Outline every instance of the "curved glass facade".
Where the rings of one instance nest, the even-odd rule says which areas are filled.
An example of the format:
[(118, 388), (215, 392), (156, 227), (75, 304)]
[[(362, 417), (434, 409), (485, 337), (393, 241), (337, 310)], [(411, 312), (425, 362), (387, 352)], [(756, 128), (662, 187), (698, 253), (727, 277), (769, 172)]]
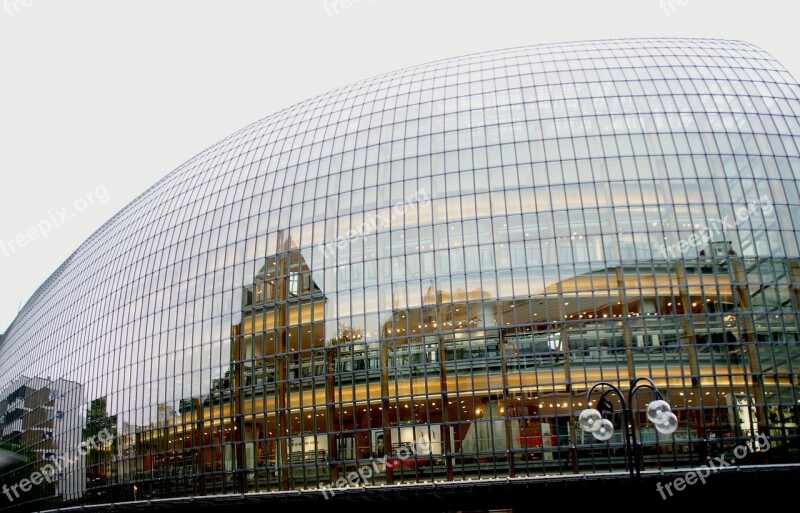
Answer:
[(369, 79), (313, 98), (248, 126), (193, 158), (150, 188), (96, 232), (44, 283), (10, 326), (0, 344), (0, 426), (3, 446), (28, 462), (0, 477), (9, 486), (38, 469), (55, 467), (41, 484), (9, 491), (14, 503), (35, 500), (38, 506), (155, 499), (340, 486), (347, 474), (359, 472), (352, 486), (619, 471), (625, 477), (626, 463), (619, 412), (608, 415), (618, 429), (609, 442), (599, 442), (576, 426), (590, 386), (605, 380), (627, 391), (633, 377), (651, 377), (680, 420), (674, 435), (660, 435), (645, 418), (646, 391), (632, 402), (641, 469), (692, 467), (756, 437), (769, 438), (770, 452), (755, 451), (737, 463), (798, 463), (800, 256), (799, 245), (800, 87), (767, 53), (747, 43), (727, 41), (666, 39), (587, 42), (518, 48), (436, 62)]

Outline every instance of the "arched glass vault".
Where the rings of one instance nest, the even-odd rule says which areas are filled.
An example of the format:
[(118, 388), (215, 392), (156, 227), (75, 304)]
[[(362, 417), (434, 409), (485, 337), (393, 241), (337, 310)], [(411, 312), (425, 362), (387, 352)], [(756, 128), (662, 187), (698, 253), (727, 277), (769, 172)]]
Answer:
[[(60, 467), (51, 478), (12, 497), (37, 507), (339, 487), (355, 471), (353, 486), (473, 480), (627, 472), (622, 430), (600, 443), (576, 425), (590, 386), (604, 380), (627, 391), (634, 377), (651, 377), (678, 417), (678, 431), (661, 435), (644, 419), (648, 394), (637, 395), (632, 406), (641, 469), (693, 468), (760, 436), (769, 439), (770, 451), (753, 451), (736, 464), (797, 464), (800, 352), (797, 315), (800, 310), (798, 84), (772, 57), (748, 43), (716, 40), (643, 39), (532, 46), (444, 60), (376, 77), (307, 100), (245, 128), (189, 160), (130, 204), (83, 244), (30, 299), (0, 341), (0, 447), (19, 456), (23, 463), (0, 472), (0, 480), (10, 486), (50, 465)], [(619, 427), (620, 413), (608, 416)]]

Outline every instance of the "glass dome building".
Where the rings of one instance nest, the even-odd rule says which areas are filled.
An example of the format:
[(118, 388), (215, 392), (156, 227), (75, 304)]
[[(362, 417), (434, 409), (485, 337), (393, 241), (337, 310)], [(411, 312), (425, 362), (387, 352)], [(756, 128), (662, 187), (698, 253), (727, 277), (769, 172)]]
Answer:
[[(27, 503), (38, 508), (242, 494), (265, 498), (300, 489), (327, 497), (412, 483), (417, 490), (510, 478), (565, 480), (578, 474), (626, 478), (629, 471), (689, 469), (739, 446), (750, 448), (734, 465), (798, 465), (800, 260), (800, 138), (800, 86), (778, 62), (751, 43), (718, 40), (641, 39), (569, 43), (509, 49), (434, 62), (357, 82), (280, 111), (220, 141), (163, 178), (101, 227), (34, 293), (0, 341), (0, 446), (19, 461), (0, 470), (0, 508)], [(679, 421), (675, 432), (665, 433), (647, 419), (646, 405), (660, 393)], [(578, 425), (580, 413), (595, 407), (615, 430), (602, 442)], [(649, 378), (657, 391), (643, 387), (630, 396), (630, 415), (607, 385), (586, 394), (598, 381), (617, 386), (627, 398), (636, 378)], [(629, 451), (628, 423), (637, 445)]]

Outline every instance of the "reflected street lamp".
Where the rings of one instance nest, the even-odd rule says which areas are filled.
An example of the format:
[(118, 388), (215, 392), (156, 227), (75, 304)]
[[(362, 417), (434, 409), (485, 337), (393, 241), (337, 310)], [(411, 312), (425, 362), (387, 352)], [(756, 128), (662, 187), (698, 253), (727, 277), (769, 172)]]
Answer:
[(671, 434), (675, 432), (678, 426), (678, 419), (653, 382), (650, 378), (638, 378), (631, 382), (631, 387), (627, 396), (627, 400), (620, 389), (608, 382), (598, 382), (587, 391), (586, 398), (586, 405), (591, 404), (591, 396), (594, 390), (599, 387), (607, 388), (600, 397), (595, 408), (584, 409), (579, 415), (579, 426), (585, 431), (590, 433), (599, 441), (609, 441), (614, 434), (614, 426), (610, 419), (604, 418), (602, 414), (613, 412), (613, 406), (606, 396), (613, 391), (618, 396), (622, 410), (623, 422), (623, 439), (625, 446), (626, 463), (632, 478), (639, 475), (639, 469), (636, 460), (634, 451), (637, 445), (635, 425), (633, 427), (633, 415), (631, 410), (632, 400), (635, 394), (639, 389), (646, 388), (651, 390), (653, 399), (647, 406), (646, 411), (647, 419), (654, 424), (657, 431), (663, 434)]

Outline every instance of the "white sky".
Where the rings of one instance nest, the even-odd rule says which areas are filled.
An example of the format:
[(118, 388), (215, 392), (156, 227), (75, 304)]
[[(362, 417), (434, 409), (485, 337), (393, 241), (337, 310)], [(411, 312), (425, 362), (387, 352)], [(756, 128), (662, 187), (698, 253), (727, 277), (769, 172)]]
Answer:
[[(10, 241), (51, 217), (64, 224), (52, 228), (46, 239), (30, 240), (25, 247), (0, 250), (0, 332), (10, 324), (22, 303), (97, 228), (153, 183), (196, 153), (247, 124), (308, 97), (374, 75), (446, 57), (522, 45), (600, 38), (667, 36), (716, 37), (746, 40), (757, 44), (781, 61), (796, 77), (800, 76), (800, 30), (796, 27), (800, 5), (793, 1), (639, 0), (595, 1), (350, 0), (328, 0), (329, 15), (319, 0), (252, 1), (160, 0), (117, 1), (99, 0), (0, 0), (0, 241)], [(75, 216), (65, 223), (56, 213), (65, 208)], [(93, 191), (94, 204), (80, 200)]]

